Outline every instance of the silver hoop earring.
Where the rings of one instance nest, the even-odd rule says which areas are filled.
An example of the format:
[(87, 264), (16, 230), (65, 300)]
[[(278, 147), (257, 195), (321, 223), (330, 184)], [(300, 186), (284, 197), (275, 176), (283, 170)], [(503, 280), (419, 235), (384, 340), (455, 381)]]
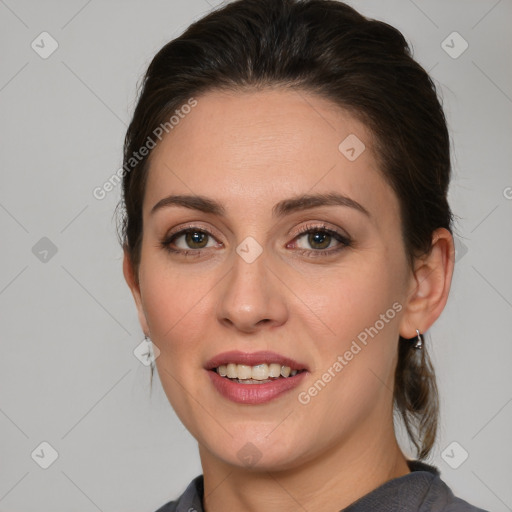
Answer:
[(421, 350), (423, 346), (423, 338), (419, 330), (417, 329), (416, 328), (417, 336), (416, 341), (414, 345), (414, 348), (418, 350)]

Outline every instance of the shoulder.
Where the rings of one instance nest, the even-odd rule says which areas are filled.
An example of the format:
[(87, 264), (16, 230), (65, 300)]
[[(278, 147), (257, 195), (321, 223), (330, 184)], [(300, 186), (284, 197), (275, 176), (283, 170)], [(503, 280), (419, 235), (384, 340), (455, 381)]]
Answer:
[(456, 496), (446, 483), (441, 479), (438, 473), (432, 481), (419, 508), (419, 512), (489, 512), (489, 511), (479, 508)]
[(203, 488), (203, 475), (199, 475), (191, 481), (181, 496), (175, 500), (169, 502), (162, 506), (155, 512), (203, 512), (202, 504)]
[(489, 512), (476, 507), (456, 496), (441, 478), (439, 470), (435, 467), (420, 461), (407, 461), (411, 472), (403, 476), (391, 480), (358, 500), (342, 512), (365, 512), (369, 511), (380, 512)]
[[(366, 496), (344, 511), (353, 512), (367, 510), (367, 506), (372, 505), (369, 509), (378, 510), (391, 510), (386, 505), (392, 504), (395, 511), (417, 510), (419, 512), (490, 512), (479, 508), (456, 496), (440, 477), (440, 473), (436, 468), (417, 461), (411, 461), (410, 466), (413, 472), (406, 476), (392, 481)], [(155, 512), (203, 512), (202, 501), (204, 490), (203, 475), (199, 475), (191, 481), (186, 489), (180, 497), (163, 505)]]
[(177, 501), (173, 501), (167, 503), (158, 509), (156, 512), (175, 512), (177, 507)]

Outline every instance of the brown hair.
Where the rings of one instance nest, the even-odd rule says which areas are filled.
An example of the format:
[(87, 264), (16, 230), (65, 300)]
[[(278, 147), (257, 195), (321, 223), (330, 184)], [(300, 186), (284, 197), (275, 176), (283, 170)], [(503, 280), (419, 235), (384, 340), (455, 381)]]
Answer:
[[(404, 246), (411, 269), (416, 256), (430, 252), (433, 231), (441, 226), (452, 232), (453, 217), (447, 199), (450, 176), (450, 142), (445, 117), (433, 83), (426, 71), (413, 59), (409, 46), (401, 33), (386, 23), (366, 18), (344, 3), (332, 0), (236, 0), (194, 22), (181, 36), (166, 44), (155, 56), (147, 69), (133, 117), (126, 134), (124, 154), (123, 198), (121, 202), (120, 241), (130, 256), (137, 280), (143, 229), (142, 210), (149, 155), (134, 160), (134, 156), (145, 145), (157, 128), (192, 97), (208, 91), (223, 89), (235, 91), (264, 87), (293, 87), (316, 94), (344, 108), (364, 122), (374, 136), (383, 175), (399, 199)], [(439, 408), (435, 374), (425, 347), (418, 352), (400, 336), (393, 403), (421, 460), (431, 452), (436, 436)]]

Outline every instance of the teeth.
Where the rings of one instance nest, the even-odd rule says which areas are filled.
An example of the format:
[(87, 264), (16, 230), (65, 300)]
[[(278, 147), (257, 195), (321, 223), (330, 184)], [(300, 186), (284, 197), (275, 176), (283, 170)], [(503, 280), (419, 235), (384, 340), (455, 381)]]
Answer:
[(237, 378), (237, 365), (233, 364), (228, 364), (227, 367), (227, 377), (230, 378)]
[(280, 365), (276, 363), (273, 363), (269, 365), (269, 377), (277, 378), (280, 377), (281, 371), (281, 365)]
[(244, 365), (237, 365), (236, 369), (237, 371), (237, 377), (240, 379), (250, 379), (252, 375), (252, 370), (250, 366)]
[(264, 363), (252, 366), (230, 363), (226, 365), (220, 365), (216, 370), (219, 375), (223, 377), (227, 377), (231, 379), (238, 379), (247, 380), (251, 379), (255, 381), (265, 381), (270, 378), (287, 377), (296, 375), (299, 371), (293, 370), (288, 366), (281, 365), (277, 363), (268, 364)]
[[(269, 376), (269, 366), (266, 364), (261, 364), (259, 365), (253, 366), (251, 369), (251, 378), (254, 380), (266, 380)], [(239, 378), (243, 379), (245, 377), (240, 377), (240, 375), (239, 374)]]

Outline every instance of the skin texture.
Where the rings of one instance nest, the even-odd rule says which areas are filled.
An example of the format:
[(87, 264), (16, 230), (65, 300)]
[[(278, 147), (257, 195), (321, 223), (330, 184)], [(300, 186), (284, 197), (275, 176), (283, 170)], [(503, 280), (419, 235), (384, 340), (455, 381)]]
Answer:
[[(368, 130), (352, 116), (324, 99), (302, 91), (280, 89), (241, 92), (209, 92), (197, 98), (198, 104), (153, 151), (143, 206), (143, 240), (138, 279), (126, 253), (123, 272), (134, 297), (142, 329), (162, 352), (155, 362), (168, 399), (185, 426), (198, 441), (205, 482), (205, 507), (208, 512), (227, 510), (325, 510), (338, 511), (385, 482), (410, 472), (395, 438), (392, 414), (393, 382), (399, 335), (410, 338), (429, 329), (445, 307), (452, 277), (454, 249), (451, 234), (442, 227), (435, 232), (433, 250), (411, 269), (406, 262), (397, 197), (383, 178)], [(272, 350), (306, 364), (311, 372), (299, 387), (263, 405), (236, 404), (222, 397), (211, 384), (204, 364), (215, 355), (228, 350), (253, 351)], [(397, 302), (402, 308), (325, 387), (305, 405), (298, 401), (298, 394), (309, 389), (366, 328), (374, 325)], [(279, 201), (300, 195), (333, 192), (345, 194), (368, 209), (370, 216), (348, 206), (321, 206), (273, 219), (272, 208)], [(149, 213), (154, 205), (169, 194), (202, 195), (219, 202), (227, 210), (224, 217), (175, 205)], [(189, 256), (170, 253), (160, 244), (168, 234), (191, 226), (212, 233), (200, 243), (186, 245), (185, 235), (174, 241), (172, 247), (196, 252)], [(323, 230), (322, 225), (352, 240), (347, 247), (333, 237), (321, 243), (297, 230), (308, 225)], [(367, 147), (355, 161), (349, 161), (338, 149), (339, 143), (354, 133)], [(236, 247), (249, 235), (262, 247), (262, 254), (250, 264), (237, 254)], [(250, 441), (261, 456), (255, 465), (247, 467), (237, 453)], [(310, 254), (321, 249), (334, 251), (327, 255)]]

